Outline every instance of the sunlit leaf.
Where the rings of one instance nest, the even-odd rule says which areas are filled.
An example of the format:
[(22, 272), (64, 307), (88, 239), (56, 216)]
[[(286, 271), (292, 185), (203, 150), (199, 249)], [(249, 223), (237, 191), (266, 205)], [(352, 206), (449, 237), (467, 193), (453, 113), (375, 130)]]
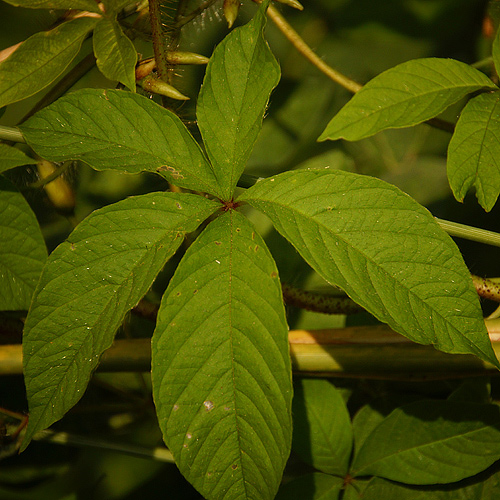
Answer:
[(450, 59), (429, 58), (412, 60), (401, 64), (382, 73), (371, 80), (336, 114), (318, 140), (334, 140), (342, 138), (353, 141), (368, 137), (388, 128), (400, 128), (415, 125), (438, 115), (448, 107), (468, 94), (483, 89), (497, 89), (496, 85), (481, 72), (461, 62)]
[(191, 246), (183, 258), (163, 298), (153, 339), (152, 362), (153, 393), (161, 428), (166, 442), (181, 472), (206, 499), (274, 499), (291, 445), (291, 372), (286, 323), (278, 274), (273, 260), (264, 242), (247, 220), (236, 211), (228, 211), (211, 223)]
[(97, 22), (97, 18), (83, 17), (66, 22), (47, 32), (37, 33), (21, 44), (7, 59), (0, 63), (0, 73), (2, 77), (0, 81), (0, 107), (28, 97), (48, 86), (65, 70), (78, 53), (82, 43)]
[(97, 170), (114, 169), (131, 173), (138, 173), (142, 171), (157, 172), (178, 186), (205, 191), (217, 195), (220, 190), (211, 167), (195, 140), (178, 117), (142, 96), (124, 91), (85, 89), (66, 96), (36, 114), (20, 127), (27, 141), (40, 156), (53, 161), (61, 161), (69, 159), (81, 159)]
[(47, 250), (35, 215), (24, 198), (8, 180), (0, 175), (0, 310), (21, 310), (28, 309), (34, 291), (47, 256)]
[(378, 179), (342, 171), (324, 169), (288, 172), (261, 181), (244, 193), (238, 200), (247, 202), (264, 213), (271, 219), (277, 230), (293, 244), (305, 260), (326, 280), (340, 287), (358, 303), (398, 332), (419, 343), (430, 344), (443, 351), (453, 353), (472, 353), (498, 366), (484, 323), (477, 295), (459, 250), (451, 239), (437, 224), (429, 212), (397, 188)]
[(195, 195), (171, 193), (152, 193), (147, 195), (132, 197), (94, 212), (78, 226), (65, 241), (51, 254), (40, 278), (26, 322), (23, 343), (23, 363), (30, 414), (29, 423), (23, 447), (27, 446), (34, 433), (45, 428), (63, 416), (82, 396), (92, 373), (98, 364), (101, 353), (111, 345), (115, 332), (126, 314), (146, 293), (158, 273), (182, 242), (185, 233), (193, 230), (218, 207), (217, 203)]
[(449, 144), (447, 169), (450, 185), (457, 200), (462, 201), (470, 187), (475, 186), (477, 199), (483, 208), (487, 211), (491, 210), (496, 202), (500, 191), (500, 93), (496, 92), (480, 95), (470, 100), (460, 115), (455, 131)]
[(205, 78), (200, 93), (197, 108), (198, 123), (208, 155), (212, 163), (225, 197), (229, 199), (249, 157), (261, 128), (263, 116), (272, 90), (278, 83), (280, 75), (279, 67), (263, 36), (263, 31), (266, 19), (265, 15), (266, 1), (249, 24), (231, 32), (216, 48), (207, 67)]

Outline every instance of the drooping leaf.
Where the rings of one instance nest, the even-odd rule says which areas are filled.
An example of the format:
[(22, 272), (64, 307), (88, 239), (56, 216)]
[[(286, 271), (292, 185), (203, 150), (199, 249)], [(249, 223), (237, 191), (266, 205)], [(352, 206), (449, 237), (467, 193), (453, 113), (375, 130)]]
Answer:
[(0, 72), (3, 76), (0, 80), (0, 107), (28, 97), (48, 86), (53, 81), (64, 71), (79, 52), (82, 42), (95, 25), (99, 19), (88, 17), (83, 17), (66, 22), (47, 32), (36, 33), (20, 45), (7, 59), (0, 63)]
[(98, 170), (115, 169), (131, 173), (144, 171), (157, 172), (178, 186), (208, 192), (218, 196), (220, 189), (211, 167), (195, 140), (178, 117), (142, 96), (123, 91), (84, 89), (65, 96), (33, 116), (20, 127), (27, 141), (40, 156), (53, 161), (60, 161), (79, 158)]
[(455, 482), (474, 475), (484, 470), (500, 458), (500, 409), (495, 405), (487, 405), (435, 400), (425, 400), (409, 404), (395, 410), (381, 422), (366, 440), (354, 458), (350, 473), (355, 476), (373, 475), (409, 484), (442, 484)]
[(23, 363), (30, 413), (29, 423), (23, 447), (27, 446), (34, 433), (45, 428), (63, 416), (82, 396), (92, 373), (98, 364), (101, 353), (111, 345), (115, 332), (126, 314), (145, 294), (159, 271), (180, 245), (186, 232), (194, 230), (205, 218), (217, 209), (219, 204), (196, 195), (173, 193), (152, 193), (147, 195), (132, 197), (94, 212), (75, 229), (66, 242), (62, 243), (50, 256), (40, 278), (26, 322), (23, 345)]
[(153, 393), (160, 425), (166, 442), (181, 472), (208, 499), (274, 499), (291, 445), (291, 370), (285, 317), (279, 280), (275, 264), (263, 240), (244, 217), (234, 210), (222, 215), (210, 224), (185, 254), (162, 300), (152, 346), (152, 369)]
[(498, 366), (484, 323), (478, 297), (460, 253), (451, 239), (437, 224), (429, 212), (397, 188), (378, 179), (342, 171), (324, 169), (291, 171), (261, 181), (241, 195), (238, 201), (246, 201), (269, 217), (278, 231), (292, 243), (303, 257), (323, 278), (345, 290), (347, 294), (379, 319), (410, 339), (423, 344), (432, 344), (442, 351), (452, 353), (472, 353)]
[(450, 184), (456, 199), (462, 202), (470, 187), (475, 186), (477, 199), (483, 208), (487, 211), (491, 210), (496, 202), (500, 191), (500, 92), (494, 92), (480, 95), (470, 100), (463, 110), (457, 123), (456, 128), (448, 147), (448, 154), (447, 171)]
[(108, 79), (118, 81), (127, 86), (130, 90), (135, 91), (135, 65), (137, 61), (137, 53), (133, 44), (130, 40), (123, 32), (118, 22), (115, 20), (104, 18), (95, 26), (93, 37), (94, 51), (98, 68)]
[(77, 9), (95, 12), (100, 12), (99, 8), (96, 2), (92, 0), (4, 0), (9, 4), (25, 8), (44, 9)]
[(0, 143), (0, 173), (15, 167), (24, 165), (33, 164), (37, 162), (28, 156), (20, 150), (14, 147), (10, 146), (6, 144)]
[(234, 30), (217, 46), (208, 64), (197, 106), (198, 123), (208, 155), (213, 165), (225, 197), (229, 199), (244, 168), (261, 128), (263, 116), (272, 90), (278, 83), (280, 75), (279, 67), (262, 34), (266, 20), (265, 12), (268, 2), (264, 2), (252, 21), (240, 28)]
[(353, 443), (351, 423), (349, 414), (342, 397), (338, 390), (326, 380), (314, 379), (303, 379), (295, 385), (295, 394), (293, 402), (294, 427), (293, 440), (293, 448), (300, 456), (305, 461), (317, 469), (328, 474), (346, 475), (348, 469)]
[(0, 175), (0, 310), (24, 310), (29, 308), (32, 296), (47, 256), (47, 250), (36, 217), (27, 202), (10, 181)]
[(371, 80), (335, 115), (319, 138), (319, 141), (329, 139), (334, 140), (342, 138), (353, 141), (368, 137), (388, 128), (400, 128), (416, 125), (438, 115), (448, 107), (468, 94), (483, 89), (497, 90), (497, 86), (481, 72), (461, 62), (450, 59), (428, 58), (408, 61), (386, 71)]
[(275, 500), (337, 500), (344, 486), (344, 478), (322, 473), (312, 473), (299, 476), (281, 487)]

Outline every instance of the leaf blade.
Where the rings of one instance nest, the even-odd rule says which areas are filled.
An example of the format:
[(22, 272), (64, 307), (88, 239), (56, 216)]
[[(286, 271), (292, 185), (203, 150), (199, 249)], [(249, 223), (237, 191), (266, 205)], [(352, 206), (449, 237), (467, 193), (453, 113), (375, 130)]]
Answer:
[(233, 30), (216, 48), (208, 64), (203, 84), (198, 98), (197, 111), (198, 124), (204, 141), (208, 156), (214, 166), (220, 185), (224, 187), (224, 196), (229, 199), (244, 168), (261, 128), (263, 116), (272, 90), (278, 83), (280, 75), (279, 67), (263, 36), (263, 31), (266, 21), (265, 4), (259, 10), (252, 21), (240, 28)]
[(99, 21), (94, 30), (93, 38), (94, 50), (97, 65), (100, 70), (108, 79), (122, 83), (135, 92), (136, 87), (135, 78), (135, 65), (137, 61), (137, 53), (133, 44), (130, 40), (123, 32), (118, 22), (115, 20), (103, 18)]
[(99, 13), (101, 12), (96, 3), (92, 0), (6, 0), (6, 2), (12, 5), (25, 8), (35, 8), (58, 9), (77, 9), (86, 10)]
[(23, 450), (34, 434), (55, 422), (80, 399), (103, 351), (110, 346), (116, 331), (126, 313), (139, 301), (149, 288), (157, 274), (182, 242), (184, 233), (195, 229), (203, 219), (215, 211), (219, 204), (195, 195), (168, 193), (153, 193), (127, 199), (94, 212), (73, 231), (68, 240), (62, 244), (51, 254), (41, 277), (26, 321), (23, 346), (23, 362), (30, 412), (29, 424), (23, 444)]
[(46, 87), (60, 75), (77, 55), (85, 38), (99, 20), (95, 18), (83, 17), (68, 21), (47, 32), (37, 33), (28, 39), (4, 61), (0, 63), (0, 71), (3, 76), (0, 85), (0, 107), (23, 99), (32, 95)]
[(14, 147), (10, 146), (6, 144), (0, 143), (0, 173), (15, 167), (20, 166), (37, 163), (36, 161), (28, 156), (20, 150)]
[[(75, 92), (58, 100), (29, 119), (20, 127), (27, 141), (42, 157), (55, 161), (63, 161), (67, 159), (81, 159), (97, 170), (116, 169), (131, 173), (146, 171), (158, 173), (174, 184), (185, 188), (205, 191), (218, 196), (220, 190), (211, 167), (195, 140), (178, 117), (142, 96), (123, 91), (87, 89)], [(141, 127), (135, 125), (140, 121)]]
[(438, 115), (448, 107), (470, 93), (483, 89), (497, 90), (496, 85), (482, 73), (461, 62), (450, 59), (427, 58), (408, 61), (386, 71), (371, 80), (333, 117), (318, 140), (336, 140), (341, 138), (351, 141), (356, 141), (373, 135), (378, 132), (386, 129), (407, 127), (421, 123)]
[(455, 131), (449, 143), (447, 169), (448, 178), (455, 197), (458, 201), (462, 201), (470, 187), (474, 186), (476, 190), (476, 196), (480, 204), (486, 211), (490, 211), (495, 204), (500, 192), (500, 162), (498, 158), (500, 154), (500, 149), (498, 142), (500, 135), (500, 93), (482, 94), (470, 100), (462, 112), (456, 126)]
[(0, 175), (0, 275), (1, 279), (0, 292), (0, 310), (27, 310), (47, 256), (47, 251), (43, 237), (35, 215), (24, 198), (10, 181)]
[(439, 227), (428, 211), (394, 186), (377, 179), (341, 171), (325, 169), (289, 172), (262, 181), (246, 191), (238, 200), (247, 202), (267, 215), (280, 233), (294, 245), (305, 260), (326, 280), (342, 288), (354, 300), (382, 321), (410, 339), (423, 344), (432, 344), (443, 352), (460, 353), (472, 353), (498, 366), (487, 334), (477, 296), (460, 253), (451, 239)]
[(291, 446), (291, 372), (284, 312), (276, 267), (264, 243), (244, 217), (233, 210), (221, 216), (209, 225), (186, 253), (163, 298), (153, 339), (152, 375), (154, 400), (164, 437), (182, 473), (208, 499), (254, 498), (273, 499)]

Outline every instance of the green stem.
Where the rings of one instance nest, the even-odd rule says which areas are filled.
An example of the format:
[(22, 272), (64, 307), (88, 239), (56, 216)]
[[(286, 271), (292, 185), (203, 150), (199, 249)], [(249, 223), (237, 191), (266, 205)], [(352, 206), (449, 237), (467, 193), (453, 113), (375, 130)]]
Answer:
[(54, 170), (51, 174), (35, 182), (30, 184), (28, 187), (32, 189), (37, 189), (42, 188), (57, 178), (61, 175), (72, 165), (73, 161), (71, 160), (65, 162)]
[(458, 223), (447, 221), (442, 219), (436, 218), (436, 220), (441, 227), (443, 229), (452, 236), (458, 237), (494, 246), (500, 247), (500, 234), (486, 230), (473, 227)]
[(24, 138), (22, 133), (16, 128), (4, 126), (0, 126), (0, 140), (5, 141), (21, 143), (25, 143), (26, 142)]

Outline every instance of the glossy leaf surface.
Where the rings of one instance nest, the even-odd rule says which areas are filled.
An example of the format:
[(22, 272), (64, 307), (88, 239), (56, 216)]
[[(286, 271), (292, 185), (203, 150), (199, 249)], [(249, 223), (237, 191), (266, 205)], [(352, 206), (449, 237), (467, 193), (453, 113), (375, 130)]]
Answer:
[(94, 212), (77, 227), (64, 243), (58, 246), (50, 256), (42, 274), (26, 321), (23, 346), (23, 362), (30, 413), (29, 424), (23, 446), (27, 445), (34, 433), (45, 428), (63, 416), (82, 396), (103, 351), (111, 345), (115, 333), (125, 315), (146, 293), (158, 273), (182, 242), (185, 233), (193, 230), (208, 216), (217, 209), (218, 204), (196, 195), (167, 193), (152, 193), (147, 195), (129, 198)]
[(210, 223), (185, 254), (163, 298), (153, 339), (152, 362), (153, 393), (160, 425), (166, 442), (180, 470), (188, 480), (206, 499), (274, 499), (291, 445), (291, 371), (286, 323), (278, 274), (273, 260), (264, 242), (247, 220), (236, 211), (229, 211)]

